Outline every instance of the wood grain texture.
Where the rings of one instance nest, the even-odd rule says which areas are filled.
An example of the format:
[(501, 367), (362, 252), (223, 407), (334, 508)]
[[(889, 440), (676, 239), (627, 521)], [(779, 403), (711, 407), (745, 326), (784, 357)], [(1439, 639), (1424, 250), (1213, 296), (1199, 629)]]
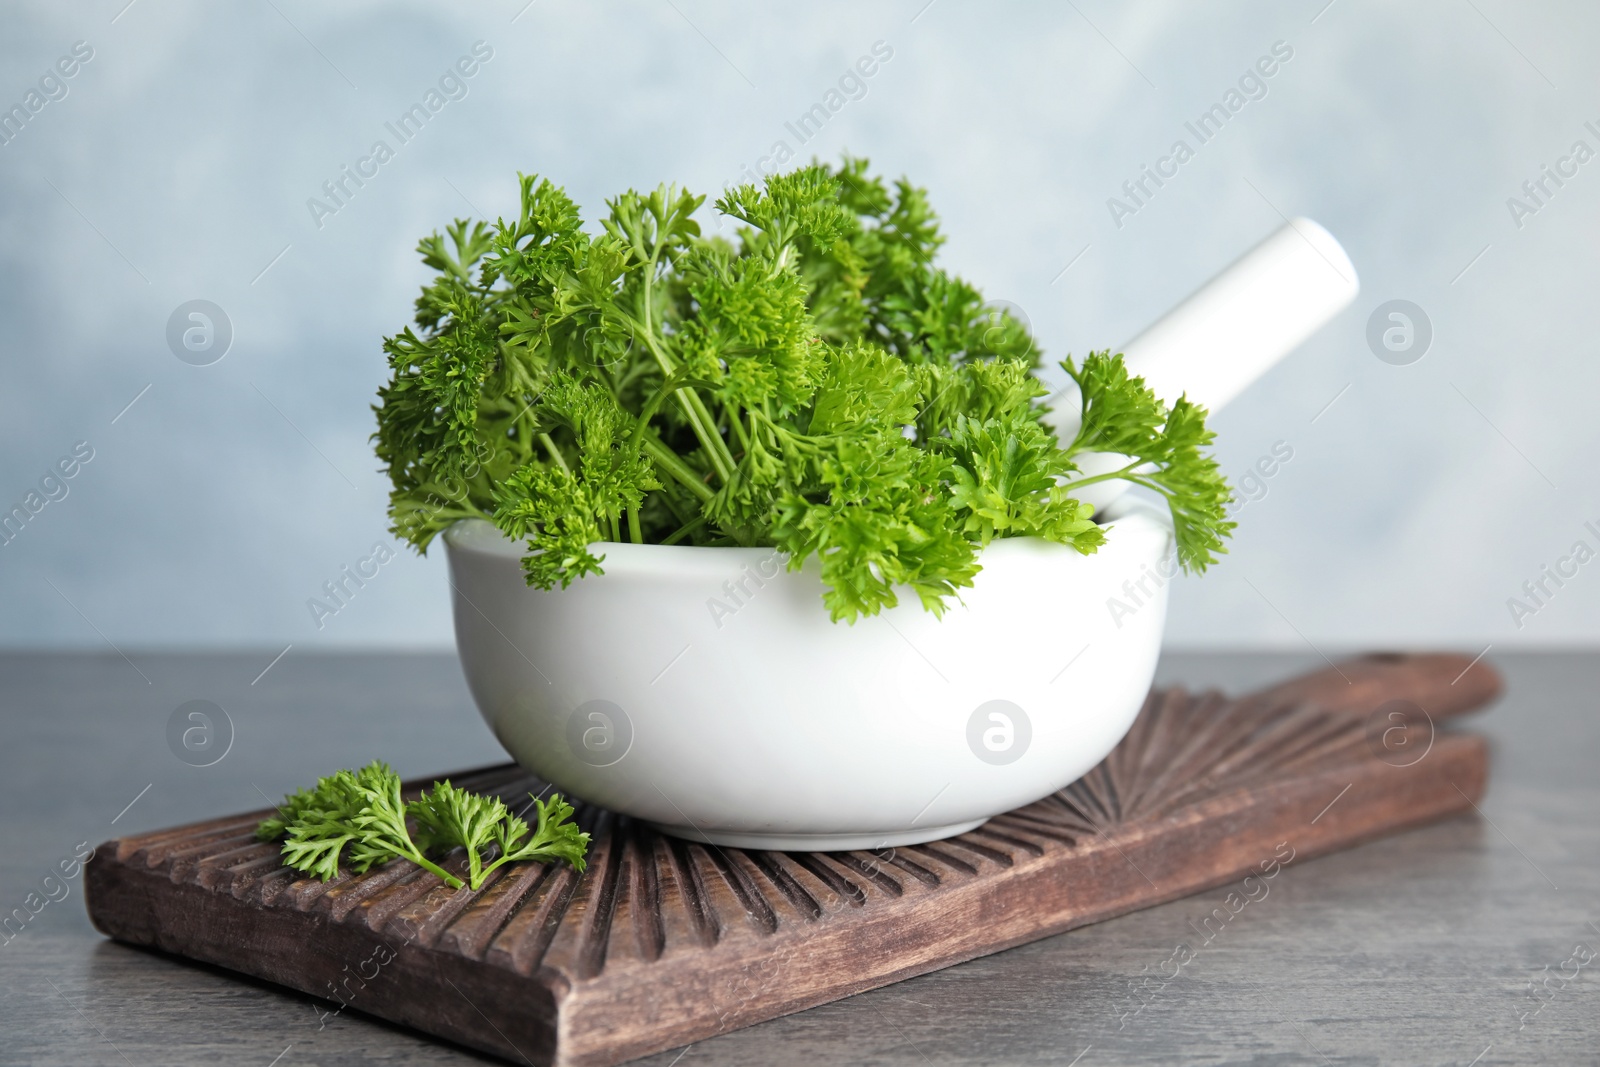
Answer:
[[(231, 968), (520, 1062), (602, 1066), (676, 1046), (1238, 879), (1288, 847), (1298, 860), (1466, 809), (1483, 794), (1487, 749), (1481, 738), (1436, 730), (1434, 723), (1498, 692), (1495, 673), (1458, 656), (1361, 658), (1239, 700), (1173, 691), (1153, 692), (1125, 741), (1095, 770), (1058, 793), (950, 840), (880, 852), (776, 853), (713, 847), (671, 839), (611, 812), (580, 808), (579, 821), (595, 836), (586, 873), (534, 864), (508, 867), (478, 891), (452, 890), (405, 861), (322, 884), (280, 866), (275, 848), (252, 840), (259, 812), (121, 839), (102, 847), (86, 873), (87, 901), (95, 926), (111, 936)], [(451, 776), (458, 784), (518, 801), (544, 786), (513, 765)], [(1375, 735), (1372, 712), (1397, 699), (1424, 712)]]

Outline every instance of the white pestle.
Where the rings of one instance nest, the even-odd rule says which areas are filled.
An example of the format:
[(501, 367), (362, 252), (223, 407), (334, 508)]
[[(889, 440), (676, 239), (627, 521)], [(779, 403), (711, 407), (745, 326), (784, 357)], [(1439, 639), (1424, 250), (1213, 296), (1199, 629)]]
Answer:
[[(1215, 413), (1354, 300), (1360, 288), (1355, 268), (1337, 240), (1315, 220), (1295, 218), (1262, 241), (1120, 349), (1131, 374), (1140, 377), (1168, 405), (1182, 395)], [(1048, 418), (1064, 442), (1074, 437), (1081, 422), (1078, 388), (1071, 384), (1046, 402), (1054, 409)], [(1087, 485), (1074, 495), (1102, 510), (1131, 486), (1121, 479)], [(1079, 456), (1080, 477), (1114, 472), (1130, 463), (1130, 458), (1106, 452)]]

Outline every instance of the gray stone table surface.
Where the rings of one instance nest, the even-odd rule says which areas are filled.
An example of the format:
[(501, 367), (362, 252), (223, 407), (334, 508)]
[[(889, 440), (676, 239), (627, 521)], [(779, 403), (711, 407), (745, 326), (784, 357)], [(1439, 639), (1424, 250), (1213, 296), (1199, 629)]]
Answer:
[[(1600, 963), (1575, 964), (1600, 945), (1600, 714), (1600, 653), (1556, 652), (1491, 656), (1509, 683), (1500, 704), (1467, 723), (1493, 739), (1493, 770), (1482, 812), (1291, 866), (1164, 987), (1151, 982), (1179, 943), (1198, 944), (1192, 925), (1221, 903), (1225, 890), (1190, 897), (640, 1061), (653, 1067), (749, 1064), (1471, 1064), (1600, 1062)], [(85, 919), (80, 880), (45, 883), (55, 866), (87, 842), (260, 806), (332, 769), (384, 756), (406, 776), (448, 771), (505, 758), (474, 710), (454, 656), (434, 654), (303, 655), (293, 651), (257, 680), (273, 655), (237, 654), (5, 654), (0, 661), (0, 913), (9, 913), (35, 891), (57, 897), (0, 947), (0, 1064), (203, 1064), (484, 1063), (485, 1058), (349, 1012), (319, 1028), (319, 1006), (303, 995), (103, 940)], [(1238, 692), (1321, 664), (1316, 655), (1183, 653), (1164, 658), (1159, 681)], [(189, 767), (168, 749), (167, 724), (177, 706), (197, 698), (221, 705), (233, 725), (231, 749), (212, 767)]]

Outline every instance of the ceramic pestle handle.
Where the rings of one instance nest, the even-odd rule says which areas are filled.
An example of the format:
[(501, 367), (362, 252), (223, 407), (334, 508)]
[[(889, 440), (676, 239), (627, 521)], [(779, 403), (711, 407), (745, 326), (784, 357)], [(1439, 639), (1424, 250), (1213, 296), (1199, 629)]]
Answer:
[[(1120, 349), (1132, 374), (1140, 376), (1168, 404), (1184, 394), (1215, 413), (1351, 302), (1360, 288), (1355, 268), (1337, 240), (1319, 224), (1303, 217), (1287, 222)], [(1058, 433), (1069, 438), (1079, 427), (1079, 405), (1075, 385), (1049, 399)], [(1110, 481), (1086, 487), (1079, 495), (1101, 510), (1128, 488), (1128, 482)], [(1125, 467), (1127, 458), (1103, 453), (1084, 456), (1081, 468), (1087, 476)]]

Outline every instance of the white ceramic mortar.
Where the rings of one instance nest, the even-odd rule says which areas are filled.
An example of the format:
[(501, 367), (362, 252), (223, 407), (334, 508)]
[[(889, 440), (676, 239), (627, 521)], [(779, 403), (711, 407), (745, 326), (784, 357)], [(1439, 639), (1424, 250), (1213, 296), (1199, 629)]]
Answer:
[[(906, 590), (898, 607), (852, 625), (830, 622), (815, 562), (789, 573), (771, 550), (604, 543), (604, 573), (549, 592), (526, 587), (519, 562), (526, 549), (483, 521), (461, 522), (446, 533), (458, 646), (469, 687), (486, 720), (512, 757), (568, 795), (640, 818), (678, 836), (739, 847), (821, 850), (874, 848), (922, 842), (964, 832), (987, 818), (1049, 794), (1088, 772), (1127, 734), (1148, 689), (1159, 653), (1173, 563), (1170, 519), (1114, 482), (1093, 487), (1108, 542), (1093, 556), (1031, 537), (995, 541), (982, 552), (975, 584), (939, 619)], [(1218, 407), (1355, 297), (1355, 271), (1332, 236), (1309, 220), (1295, 220), (1248, 253), (1127, 347), (1129, 365), (1170, 402), (1182, 389)], [(1123, 461), (1091, 455), (1085, 469), (1111, 470)]]
[[(519, 561), (526, 549), (483, 521), (460, 523), (447, 533), (458, 647), (474, 698), (497, 737), (516, 760), (568, 794), (644, 819), (675, 835), (742, 847), (825, 850), (881, 847), (946, 837), (1062, 787), (1092, 768), (1124, 736), (1151, 682), (1165, 617), (1172, 534), (1165, 515), (1130, 499), (1093, 556), (1031, 537), (995, 541), (981, 554), (982, 572), (941, 620), (914, 599), (853, 625), (830, 622), (816, 566), (783, 571), (772, 550), (604, 544), (605, 573), (550, 592), (525, 586)], [(1140, 605), (1131, 615), (1107, 610), (1111, 596), (1128, 603), (1129, 588)]]

